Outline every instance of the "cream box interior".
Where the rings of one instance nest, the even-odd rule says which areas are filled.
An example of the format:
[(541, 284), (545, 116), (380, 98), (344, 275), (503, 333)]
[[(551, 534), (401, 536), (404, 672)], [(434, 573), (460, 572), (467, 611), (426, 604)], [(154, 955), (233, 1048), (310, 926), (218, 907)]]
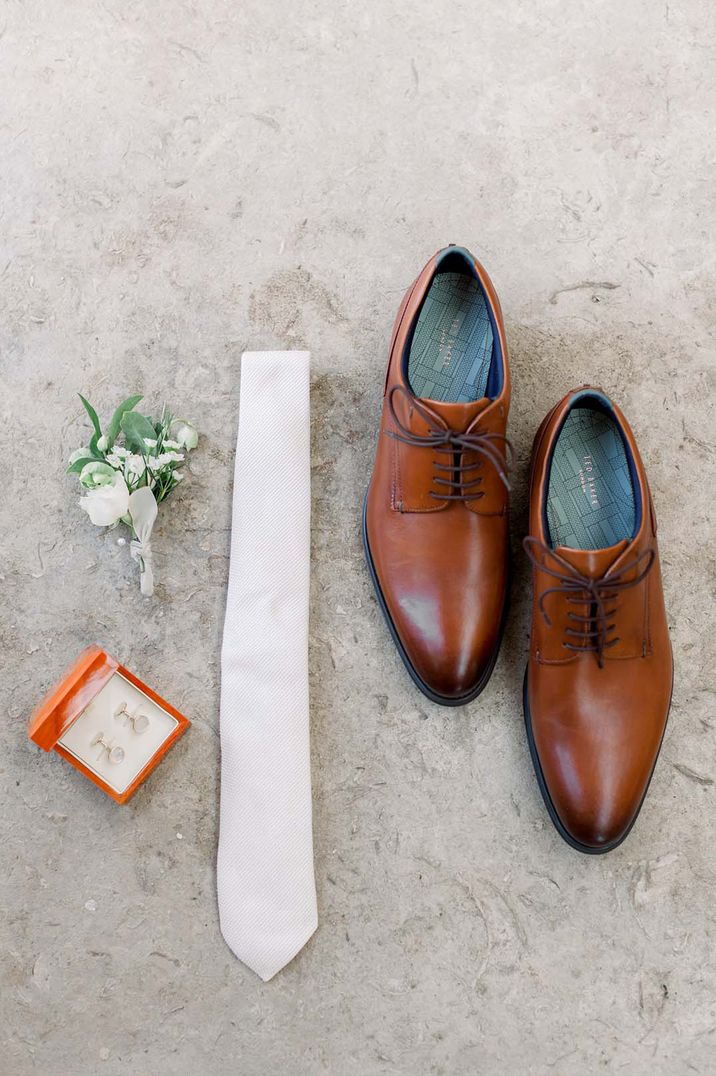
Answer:
[(58, 743), (92, 772), (119, 794), (124, 793), (176, 729), (178, 721), (119, 672), (115, 672), (60, 738)]

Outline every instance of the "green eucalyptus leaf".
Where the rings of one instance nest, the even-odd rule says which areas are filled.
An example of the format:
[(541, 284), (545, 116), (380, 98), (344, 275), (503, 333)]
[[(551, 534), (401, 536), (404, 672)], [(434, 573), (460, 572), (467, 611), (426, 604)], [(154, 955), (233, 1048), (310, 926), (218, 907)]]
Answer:
[(101, 435), (101, 428), (98, 416), (95, 410), (85, 397), (78, 393), (78, 395), (93, 425), (96, 437), (99, 438)]
[(108, 446), (110, 450), (120, 432), (122, 418), (125, 413), (132, 411), (135, 406), (143, 399), (143, 395), (139, 394), (130, 397), (121, 403), (115, 411), (110, 422), (107, 432)]
[(144, 438), (155, 440), (156, 436), (153, 425), (145, 416), (133, 411), (126, 411), (122, 416), (120, 425), (125, 437), (128, 447), (143, 455), (147, 455), (147, 446)]
[(88, 455), (72, 462), (67, 468), (66, 474), (81, 472), (84, 466), (89, 463), (96, 462), (96, 458)]

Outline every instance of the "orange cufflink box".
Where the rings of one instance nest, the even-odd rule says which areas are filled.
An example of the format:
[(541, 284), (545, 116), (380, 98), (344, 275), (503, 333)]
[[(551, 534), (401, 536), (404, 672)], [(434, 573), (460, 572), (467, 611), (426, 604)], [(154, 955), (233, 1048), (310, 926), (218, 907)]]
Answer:
[(46, 751), (54, 750), (117, 802), (125, 803), (189, 726), (190, 721), (98, 646), (89, 646), (81, 655), (59, 684), (51, 690), (32, 715), (28, 729), (29, 738)]

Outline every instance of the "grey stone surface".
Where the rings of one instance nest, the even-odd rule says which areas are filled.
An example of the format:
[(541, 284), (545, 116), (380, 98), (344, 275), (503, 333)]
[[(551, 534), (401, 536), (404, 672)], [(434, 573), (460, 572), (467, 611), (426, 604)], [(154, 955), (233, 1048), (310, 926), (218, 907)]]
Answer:
[[(3, 1076), (113, 1074), (539, 1074), (716, 1072), (714, 947), (714, 584), (713, 509), (715, 320), (713, 112), (716, 105), (716, 8), (708, 0), (395, 4), (330, 0), (5, 1), (0, 18), (0, 294), (3, 614), (2, 833), (0, 1026)], [(671, 722), (646, 806), (628, 842), (606, 858), (580, 858), (554, 832), (539, 797), (523, 734), (520, 694), (527, 639), (527, 571), (517, 543), (525, 524), (525, 476), (532, 436), (543, 414), (571, 385), (597, 381), (623, 405), (640, 439), (656, 502), (677, 673)], [(416, 694), (388, 638), (364, 568), (357, 521), (372, 456), (389, 330), (402, 292), (431, 252), (448, 241), (468, 244), (489, 267), (505, 308), (515, 383), (511, 430), (520, 458), (514, 486), (515, 584), (506, 641), (490, 687), (475, 704), (451, 713)], [(313, 576), (311, 644), (315, 835), (321, 929), (290, 968), (266, 986), (234, 959), (218, 934), (214, 874), (217, 832), (219, 647), (227, 569), (231, 483), (242, 349), (302, 346), (313, 351)], [(142, 601), (128, 554), (81, 515), (63, 460), (85, 437), (76, 390), (108, 409), (135, 389), (155, 408), (166, 398), (204, 434), (185, 485), (155, 531), (159, 584), (154, 601)], [(97, 640), (193, 718), (193, 728), (126, 808), (113, 805), (62, 760), (28, 744), (24, 722), (39, 697), (90, 640)]]

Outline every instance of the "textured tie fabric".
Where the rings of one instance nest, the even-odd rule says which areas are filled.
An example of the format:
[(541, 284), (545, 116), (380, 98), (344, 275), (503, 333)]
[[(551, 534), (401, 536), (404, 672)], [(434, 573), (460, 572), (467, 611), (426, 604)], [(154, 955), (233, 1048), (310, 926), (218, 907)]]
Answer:
[(318, 926), (313, 862), (308, 690), (308, 623), (310, 551), (310, 477), (309, 352), (247, 352), (242, 355), (238, 444), (236, 455), (230, 569), (221, 662), (221, 795), (217, 882), (221, 932), (236, 956), (266, 981), (272, 977), (297, 954)]

